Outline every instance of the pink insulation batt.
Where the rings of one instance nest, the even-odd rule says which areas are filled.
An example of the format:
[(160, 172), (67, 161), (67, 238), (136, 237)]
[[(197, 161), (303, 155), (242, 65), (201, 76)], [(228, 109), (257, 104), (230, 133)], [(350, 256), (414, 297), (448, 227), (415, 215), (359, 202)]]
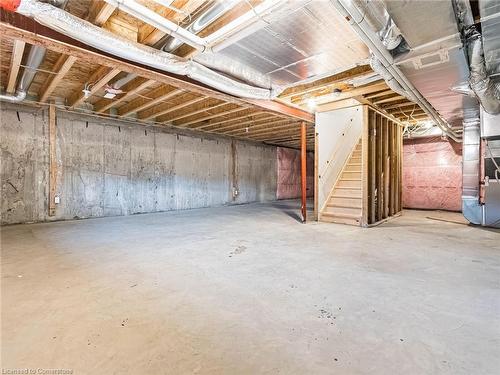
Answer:
[[(301, 195), (301, 165), (300, 150), (278, 147), (277, 152), (278, 173), (277, 178), (277, 199), (284, 199), (299, 198)], [(307, 196), (313, 196), (314, 172), (314, 154), (309, 152), (307, 154)]]
[(439, 136), (430, 138), (410, 139), (404, 141), (403, 152), (403, 208), (426, 209), (434, 209), (454, 211), (461, 211), (462, 175), (462, 145), (452, 141), (442, 140)]

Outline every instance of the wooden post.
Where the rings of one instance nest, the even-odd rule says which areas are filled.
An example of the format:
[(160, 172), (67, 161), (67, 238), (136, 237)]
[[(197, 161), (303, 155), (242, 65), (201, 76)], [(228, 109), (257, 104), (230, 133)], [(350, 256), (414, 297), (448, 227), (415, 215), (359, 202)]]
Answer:
[(368, 119), (369, 113), (368, 106), (364, 104), (363, 109), (363, 116), (362, 139), (362, 179), (361, 183), (362, 187), (362, 213), (360, 225), (364, 227), (368, 226), (369, 196), (369, 162), (369, 117)]
[(306, 131), (307, 131), (305, 122), (301, 122), (301, 192), (302, 204), (301, 208), (302, 214), (302, 221), (306, 223), (306, 213), (307, 209), (306, 205), (307, 191), (307, 173), (306, 166), (307, 162), (306, 143)]
[(369, 168), (369, 224), (372, 224), (376, 222), (376, 198), (375, 194), (376, 190), (376, 118), (378, 114), (375, 111), (369, 110), (369, 145), (368, 149), (369, 153), (369, 158), (368, 162)]
[(389, 160), (389, 128), (388, 119), (384, 117), (383, 122), (383, 176), (384, 174), (383, 183), (383, 218), (387, 218), (389, 215), (389, 173), (390, 169)]
[(318, 200), (319, 184), (318, 163), (318, 159), (319, 155), (318, 153), (319, 149), (318, 134), (315, 127), (315, 142), (314, 147), (315, 145), (314, 154), (314, 220), (319, 221), (319, 213)]
[(54, 103), (51, 103), (49, 107), (49, 171), (49, 186), (48, 209), (49, 209), (48, 216), (55, 216), (55, 200), (57, 188), (57, 171), (56, 148), (56, 112)]
[(383, 190), (384, 192), (383, 183), (383, 141), (382, 124), (383, 118), (381, 115), (377, 115), (376, 122), (376, 147), (377, 149), (376, 154), (377, 164), (376, 168), (377, 184), (377, 221), (383, 220)]

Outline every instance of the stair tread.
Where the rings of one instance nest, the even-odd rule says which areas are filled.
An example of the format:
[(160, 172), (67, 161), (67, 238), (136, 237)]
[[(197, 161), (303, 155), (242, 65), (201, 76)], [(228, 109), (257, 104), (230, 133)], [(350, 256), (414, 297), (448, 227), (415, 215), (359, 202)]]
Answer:
[(362, 209), (361, 204), (358, 206), (354, 206), (345, 204), (331, 203), (327, 203), (327, 207), (336, 208), (349, 209), (353, 209), (360, 210)]
[(358, 220), (361, 218), (361, 214), (359, 215), (348, 214), (338, 213), (323, 212), (322, 215), (324, 216), (331, 217), (335, 217), (352, 219), (356, 220), (357, 218)]
[(361, 196), (357, 196), (341, 195), (332, 195), (331, 198), (338, 199), (348, 199), (361, 200), (362, 198)]

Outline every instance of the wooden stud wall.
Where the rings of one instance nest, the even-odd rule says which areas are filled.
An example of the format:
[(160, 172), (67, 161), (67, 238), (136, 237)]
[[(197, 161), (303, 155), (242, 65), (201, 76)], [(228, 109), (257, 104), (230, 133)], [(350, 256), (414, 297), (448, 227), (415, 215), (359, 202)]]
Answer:
[(373, 225), (399, 213), (402, 209), (402, 130), (401, 125), (379, 112), (374, 110), (367, 106), (367, 115), (365, 116), (367, 128), (363, 135), (367, 140), (362, 144), (367, 146), (366, 152), (367, 158), (367, 168), (363, 170), (367, 181), (363, 196), (366, 200), (366, 219), (363, 223), (369, 225)]

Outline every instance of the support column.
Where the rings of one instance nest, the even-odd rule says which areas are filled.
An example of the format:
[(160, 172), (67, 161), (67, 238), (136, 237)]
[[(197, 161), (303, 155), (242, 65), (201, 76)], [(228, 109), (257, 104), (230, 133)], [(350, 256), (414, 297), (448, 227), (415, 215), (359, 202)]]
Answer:
[(54, 103), (51, 103), (49, 107), (49, 174), (49, 180), (48, 215), (53, 217), (55, 214), (55, 203), (57, 187), (56, 188), (57, 180), (57, 170), (56, 147), (56, 112)]
[(307, 209), (306, 205), (307, 191), (307, 172), (306, 167), (307, 163), (306, 142), (306, 123), (302, 121), (301, 126), (301, 193), (302, 207), (301, 205), (302, 217), (302, 221), (306, 223), (306, 213)]

